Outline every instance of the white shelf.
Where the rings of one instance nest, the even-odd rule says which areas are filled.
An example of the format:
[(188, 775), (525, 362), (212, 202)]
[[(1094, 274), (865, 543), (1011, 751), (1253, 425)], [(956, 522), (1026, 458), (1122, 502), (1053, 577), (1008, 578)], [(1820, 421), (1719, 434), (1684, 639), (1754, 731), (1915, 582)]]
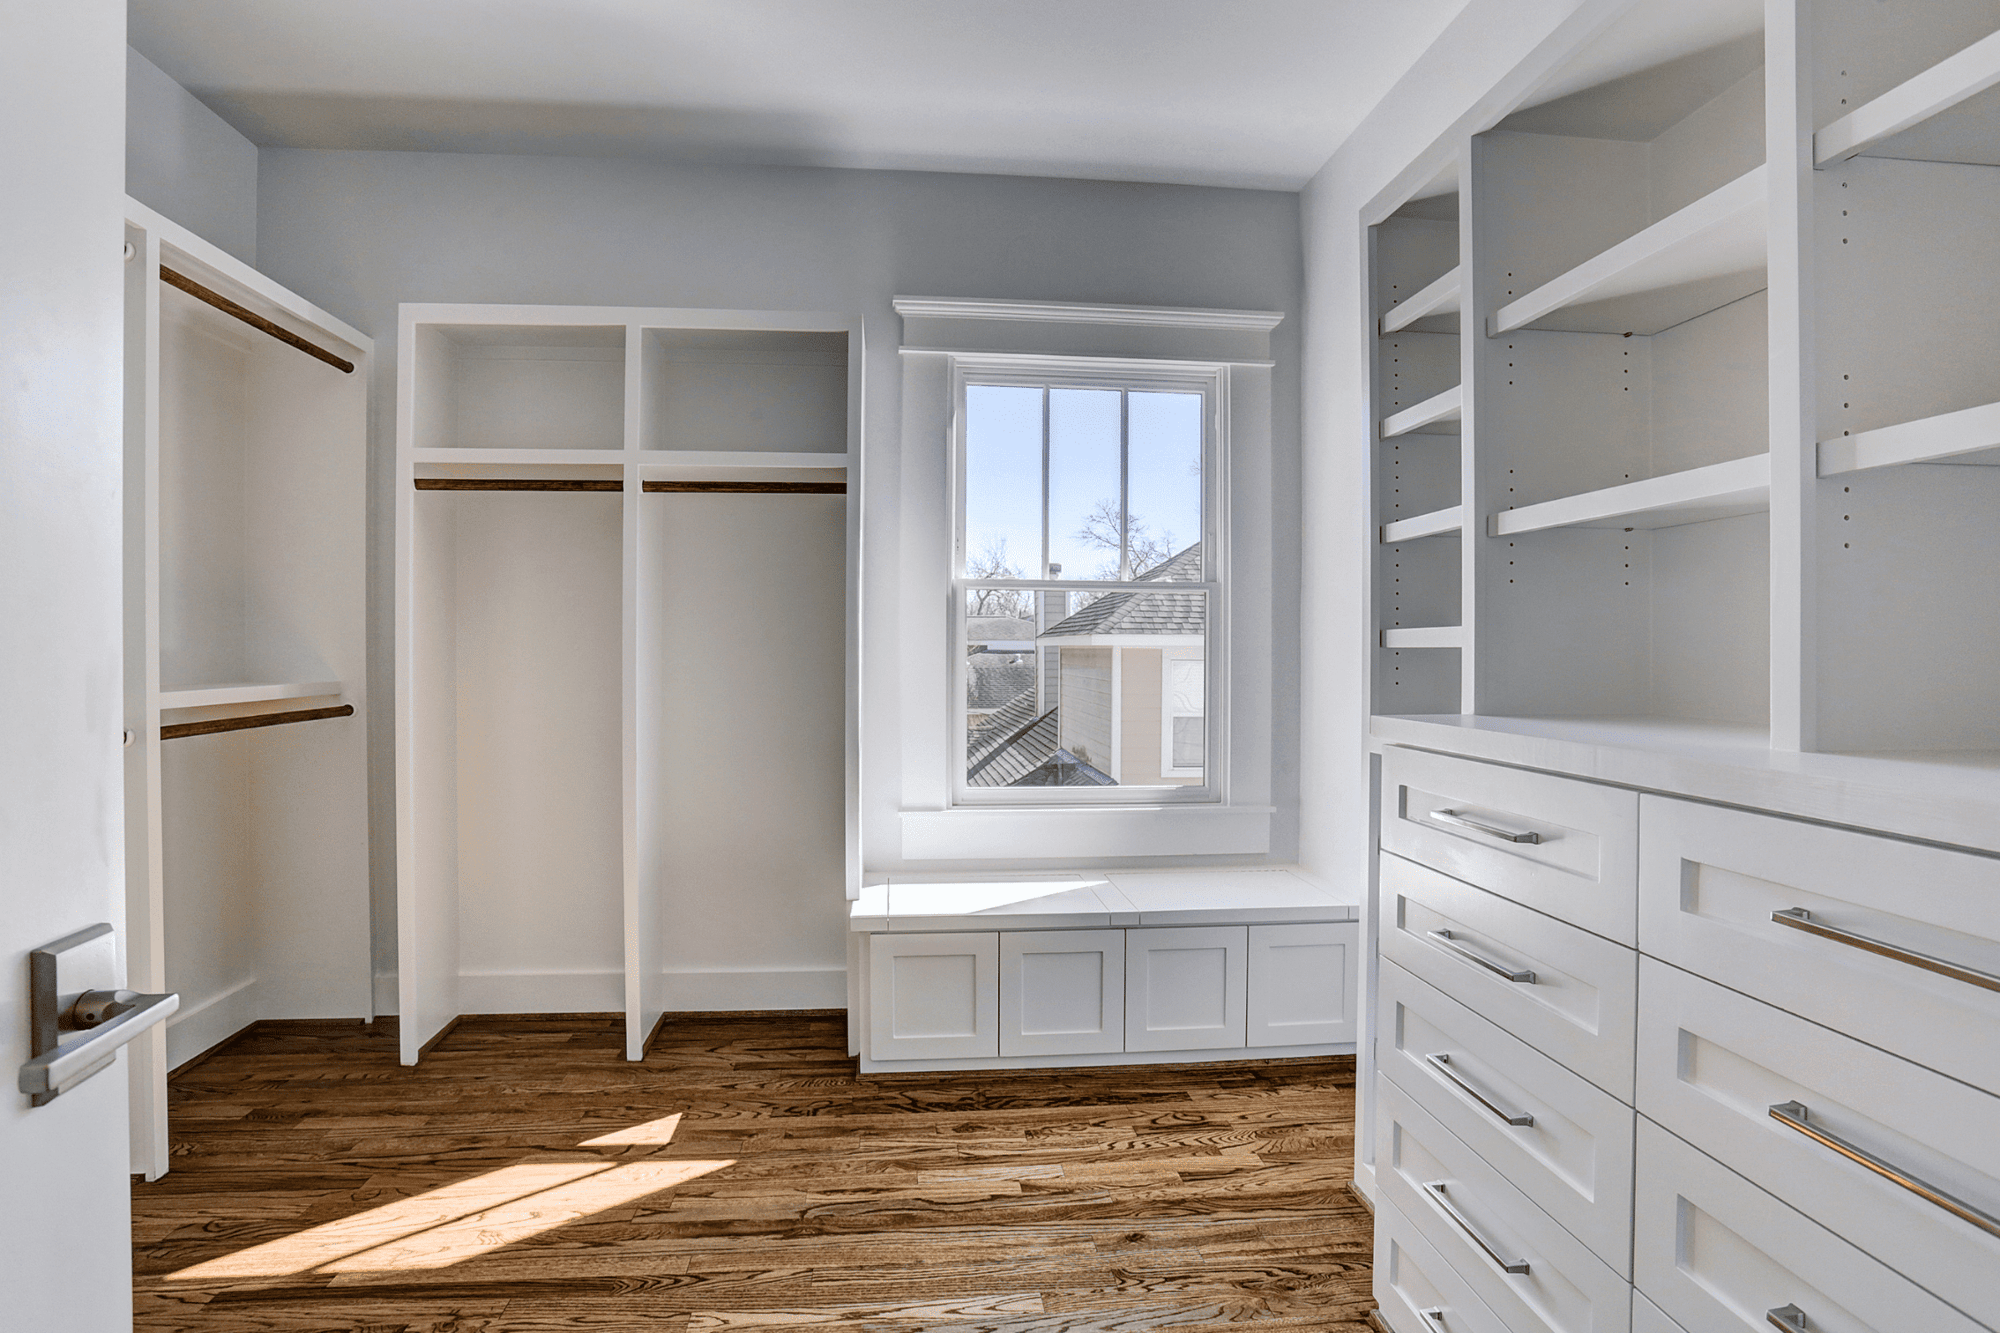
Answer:
[(410, 450), (411, 461), (418, 464), (439, 464), (520, 467), (598, 465), (621, 465), (630, 457), (625, 451), (604, 449), (486, 449), (443, 447)]
[[(1572, 331), (1656, 333), (1764, 288), (1767, 262), (1767, 169), (1761, 166), (1503, 307), (1488, 322), (1493, 336), (1529, 326)], [(1617, 298), (1631, 298), (1612, 308), (1601, 305)]]
[(647, 471), (667, 472), (680, 470), (745, 469), (845, 470), (849, 462), (845, 453), (815, 452), (741, 451), (643, 450), (634, 459)]
[(162, 689), (158, 702), (162, 709), (171, 709), (288, 701), (339, 695), (343, 689), (340, 681), (317, 681), (297, 683), (237, 683)]
[(1460, 533), (1463, 527), (1464, 505), (1456, 505), (1447, 508), (1381, 525), (1379, 532), (1381, 544), (1391, 544), (1433, 536)]
[(1828, 125), (1814, 135), (1815, 164), (1824, 165), (1856, 156), (2000, 84), (2000, 31), (1978, 41)]
[(1649, 529), (1674, 526), (1769, 510), (1770, 478), (1769, 454), (1758, 455), (1491, 514), (1488, 520), (1488, 535), (1503, 536), (1566, 527)]
[(1823, 441), (1818, 444), (1818, 475), (1825, 477), (1886, 466), (1945, 460), (2000, 447), (2000, 403), (1989, 404)]
[(1428, 316), (1446, 314), (1456, 315), (1461, 293), (1460, 270), (1457, 266), (1384, 314), (1379, 325), (1381, 334), (1385, 336), (1399, 331)]
[(1462, 386), (1455, 386), (1439, 394), (1385, 418), (1381, 424), (1382, 438), (1387, 439), (1420, 430), (1424, 427), (1446, 422), (1459, 422), (1462, 417)]
[(1461, 648), (1463, 644), (1463, 630), (1461, 626), (1436, 626), (1387, 629), (1380, 631), (1381, 647), (1392, 649), (1444, 648)]

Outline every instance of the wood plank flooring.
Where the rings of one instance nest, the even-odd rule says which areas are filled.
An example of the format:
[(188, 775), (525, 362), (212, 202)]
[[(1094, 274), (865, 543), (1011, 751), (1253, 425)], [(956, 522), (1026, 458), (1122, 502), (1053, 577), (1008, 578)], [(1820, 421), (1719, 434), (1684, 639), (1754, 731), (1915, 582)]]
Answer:
[(468, 1017), (414, 1070), (398, 1066), (393, 1024), (265, 1024), (172, 1080), (172, 1171), (134, 1189), (137, 1329), (240, 1333), (551, 1333), (569, 1331), (932, 1333), (1113, 1333), (1368, 1328), (1371, 1218), (1351, 1194), (1353, 1060), (859, 1078), (845, 1052), (843, 1014), (677, 1016), (664, 1025), (643, 1064), (620, 1059), (621, 1021), (609, 1016)]

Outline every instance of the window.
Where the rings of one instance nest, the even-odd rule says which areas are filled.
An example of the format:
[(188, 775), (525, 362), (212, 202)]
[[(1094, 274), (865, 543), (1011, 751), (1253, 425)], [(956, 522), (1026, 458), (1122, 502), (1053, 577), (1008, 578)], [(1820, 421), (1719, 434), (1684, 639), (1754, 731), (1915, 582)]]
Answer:
[(959, 367), (956, 386), (955, 604), (957, 639), (951, 661), (964, 756), (955, 781), (957, 804), (1078, 804), (1216, 800), (1220, 787), (1208, 757), (1219, 752), (1218, 709), (1211, 707), (1211, 645), (1223, 608), (1217, 521), (1217, 376), (1205, 367), (1163, 374), (1113, 374), (1044, 360)]

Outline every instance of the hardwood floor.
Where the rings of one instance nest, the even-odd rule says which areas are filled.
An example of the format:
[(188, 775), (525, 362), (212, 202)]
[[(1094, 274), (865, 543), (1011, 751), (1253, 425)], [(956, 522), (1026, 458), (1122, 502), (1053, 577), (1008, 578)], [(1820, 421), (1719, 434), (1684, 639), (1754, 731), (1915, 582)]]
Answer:
[(262, 1026), (172, 1080), (172, 1172), (133, 1189), (138, 1330), (522, 1333), (562, 1330), (855, 1330), (1019, 1333), (1368, 1328), (1371, 1218), (1348, 1190), (1352, 1147), (1353, 1060), (858, 1078), (838, 1012), (773, 1016), (686, 1015), (667, 1022), (643, 1064), (620, 1060), (620, 1021), (608, 1016), (467, 1018), (414, 1070), (398, 1066), (392, 1025), (292, 1024)]

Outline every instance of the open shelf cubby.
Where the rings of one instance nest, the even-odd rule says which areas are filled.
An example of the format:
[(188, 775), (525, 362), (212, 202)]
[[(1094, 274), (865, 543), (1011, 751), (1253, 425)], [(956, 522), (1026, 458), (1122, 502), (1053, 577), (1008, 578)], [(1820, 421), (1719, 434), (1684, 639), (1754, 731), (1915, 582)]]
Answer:
[(615, 325), (419, 325), (410, 355), (420, 389), (411, 400), (413, 443), (417, 449), (617, 451), (624, 448), (626, 356), (626, 328)]
[(1462, 577), (1460, 573), (1463, 304), (1459, 172), (1455, 158), (1373, 228), (1371, 296), (1375, 328), (1377, 455), (1375, 499), (1378, 538), (1374, 599), (1377, 623), (1375, 704), (1381, 711), (1449, 711), (1459, 707), (1461, 665), (1460, 638)]
[[(1769, 721), (1769, 428), (1765, 128), (1762, 32), (1750, 29), (1653, 67), (1584, 83), (1558, 69), (1548, 96), (1473, 139), (1468, 182), (1479, 324), (1470, 383), (1478, 421), (1466, 524), (1477, 523), (1474, 692), (1482, 715), (1643, 717), (1762, 726)], [(1586, 51), (1576, 70), (1621, 68)]]
[(1818, 457), (1815, 562), (1819, 748), (1836, 751), (1963, 752), (2000, 749), (2000, 598), (1993, 594), (2000, 545), (2000, 269), (2000, 13), (1990, 3), (1942, 0), (1888, 14), (1882, 6), (1830, 0), (1815, 9), (1815, 251), (1811, 297), (1816, 312)]
[(640, 436), (642, 449), (710, 453), (798, 453), (844, 456), (847, 446), (845, 405), (848, 385), (847, 339), (844, 334), (756, 328), (734, 329), (649, 328), (643, 332), (641, 354), (642, 398)]

